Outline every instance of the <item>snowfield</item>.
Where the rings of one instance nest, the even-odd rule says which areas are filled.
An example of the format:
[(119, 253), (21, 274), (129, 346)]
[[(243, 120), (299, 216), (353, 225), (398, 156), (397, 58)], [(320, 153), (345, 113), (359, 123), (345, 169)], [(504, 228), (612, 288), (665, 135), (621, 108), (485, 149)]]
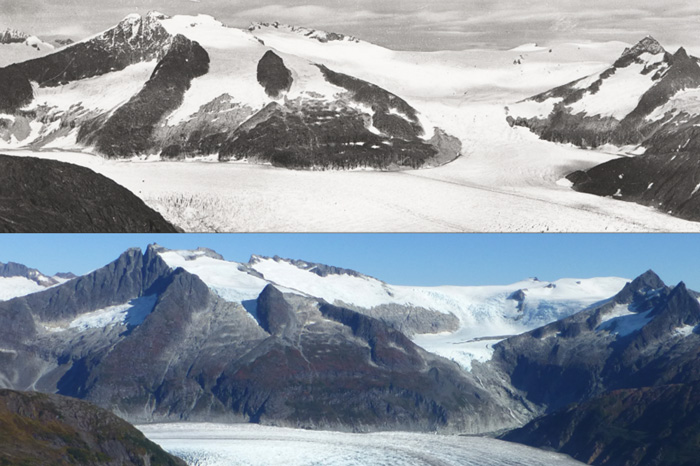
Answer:
[[(306, 60), (372, 82), (406, 99), (431, 123), (460, 138), (463, 145), (462, 158), (437, 168), (396, 172), (364, 171), (296, 171), (242, 162), (212, 163), (213, 158), (186, 161), (132, 160), (108, 160), (79, 151), (71, 152), (72, 138), (60, 142), (55, 152), (3, 149), (12, 155), (51, 158), (86, 166), (128, 188), (167, 219), (188, 232), (488, 232), (537, 232), (700, 231), (700, 224), (675, 218), (648, 207), (573, 191), (562, 179), (575, 170), (587, 169), (621, 155), (584, 150), (541, 140), (524, 128), (510, 128), (506, 121), (507, 106), (553, 87), (602, 71), (620, 55), (626, 43), (572, 43), (536, 47), (528, 46), (506, 51), (474, 50), (459, 52), (396, 52), (361, 41), (346, 40), (323, 43), (287, 28), (264, 27), (250, 31), (228, 30), (207, 16), (187, 20), (177, 17), (163, 22), (170, 31), (185, 33), (208, 45), (217, 64), (211, 73), (195, 80), (185, 97), (185, 105), (170, 115), (170, 123), (184, 119), (214, 95), (207, 94), (219, 84), (228, 90), (241, 86), (241, 99), (256, 108), (263, 88), (247, 91), (255, 65), (248, 49), (259, 40), (288, 60)], [(309, 65), (308, 76), (294, 76), (301, 83), (321, 79)], [(231, 76), (222, 79), (224, 63), (233, 70)], [(231, 57), (243, 53), (240, 61)]]
[(44, 290), (47, 288), (40, 285), (34, 281), (24, 277), (14, 276), (16, 277), (0, 277), (0, 301), (8, 300), (16, 297), (25, 295)]
[(169, 452), (184, 459), (190, 466), (269, 465), (283, 465), (291, 466), (314, 465), (339, 466), (368, 465), (414, 466), (423, 465), (495, 466), (517, 465), (522, 466), (571, 466), (583, 464), (563, 455), (489, 438), (393, 432), (362, 434), (288, 429), (247, 424), (235, 425), (188, 423), (137, 425), (146, 436)]

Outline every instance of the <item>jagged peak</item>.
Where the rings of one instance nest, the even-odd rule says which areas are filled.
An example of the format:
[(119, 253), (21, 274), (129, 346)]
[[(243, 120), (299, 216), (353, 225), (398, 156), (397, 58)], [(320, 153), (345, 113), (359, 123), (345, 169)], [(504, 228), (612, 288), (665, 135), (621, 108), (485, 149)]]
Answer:
[(141, 248), (137, 247), (132, 247), (128, 249), (123, 253), (122, 253), (120, 257), (133, 256), (139, 255), (139, 256), (143, 255)]
[(147, 251), (152, 251), (158, 253), (166, 251), (168, 251), (168, 249), (154, 242), (154, 243), (149, 244), (147, 247)]
[(154, 10), (150, 10), (146, 15), (146, 19), (157, 20), (163, 20), (172, 18), (170, 16), (160, 12)]
[(23, 42), (30, 37), (30, 35), (21, 31), (12, 28), (8, 28), (0, 32), (0, 43), (19, 43)]
[(195, 249), (191, 249), (178, 250), (166, 248), (155, 243), (148, 246), (148, 250), (159, 254), (173, 252), (179, 255), (188, 261), (191, 261), (201, 257), (207, 257), (218, 260), (225, 261), (225, 258), (220, 254), (209, 248), (203, 247), (199, 247)]
[(661, 279), (653, 270), (650, 269), (645, 272), (636, 278), (631, 282), (632, 286), (639, 289), (646, 287), (652, 289), (656, 289), (664, 287), (665, 283)]
[(657, 290), (665, 287), (666, 285), (654, 271), (650, 269), (645, 272), (636, 278), (631, 282), (627, 283), (619, 293), (615, 297), (615, 301), (619, 303), (630, 303), (637, 295), (653, 290)]
[(119, 22), (120, 24), (125, 23), (132, 24), (138, 22), (140, 22), (142, 18), (140, 14), (136, 13), (131, 13), (126, 16)]
[(666, 52), (659, 42), (650, 35), (648, 35), (645, 37), (636, 44), (630, 48), (626, 48), (623, 52), (620, 58), (631, 56), (636, 57), (644, 53), (649, 53), (653, 55)]
[(276, 255), (272, 257), (257, 255), (251, 255), (250, 261), (247, 265), (251, 267), (258, 263), (265, 261), (273, 261), (279, 263), (287, 263), (301, 270), (307, 271), (321, 277), (325, 277), (329, 275), (344, 275), (361, 278), (374, 278), (351, 269), (347, 269), (318, 263), (300, 260), (284, 258)]
[(264, 29), (274, 29), (287, 31), (313, 39), (323, 43), (335, 41), (342, 41), (359, 43), (360, 41), (357, 37), (340, 33), (330, 32), (320, 30), (311, 28), (291, 25), (282, 23), (276, 21), (274, 22), (252, 22), (248, 29), (251, 32)]
[(160, 20), (166, 19), (170, 18), (168, 16), (155, 11), (152, 11), (143, 16), (137, 13), (132, 13), (124, 17), (113, 29), (130, 30), (133, 36), (140, 34), (144, 34), (157, 28), (161, 28)]
[(673, 55), (674, 62), (675, 61), (679, 59), (686, 60), (690, 58), (687, 52), (684, 47), (680, 47)]

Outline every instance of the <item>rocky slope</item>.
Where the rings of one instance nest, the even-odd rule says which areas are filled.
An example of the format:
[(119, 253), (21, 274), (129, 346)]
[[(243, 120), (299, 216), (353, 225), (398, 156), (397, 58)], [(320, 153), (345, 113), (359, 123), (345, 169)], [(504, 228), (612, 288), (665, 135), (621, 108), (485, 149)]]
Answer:
[(597, 465), (629, 465), (688, 466), (697, 464), (697, 455), (700, 448), (700, 394), (698, 381), (687, 384), (677, 384), (631, 389), (616, 390), (596, 397), (579, 405), (575, 405), (532, 421), (522, 428), (509, 432), (504, 439), (541, 448), (557, 450), (587, 463)]
[(535, 96), (510, 107), (508, 119), (511, 124), (528, 128), (546, 140), (575, 144), (584, 148), (619, 147), (630, 156), (612, 160), (586, 171), (575, 172), (568, 176), (574, 190), (641, 203), (692, 220), (700, 219), (700, 196), (697, 196), (700, 177), (697, 160), (697, 150), (700, 145), (696, 124), (700, 123), (700, 113), (697, 106), (697, 96), (700, 91), (700, 66), (697, 58), (689, 56), (683, 47), (671, 55), (653, 38), (647, 37), (631, 48), (627, 49), (613, 65), (601, 73), (584, 78)]
[[(342, 168), (370, 167), (384, 169), (415, 168), (443, 164), (461, 155), (460, 141), (431, 125), (407, 102), (383, 88), (287, 53), (276, 52), (254, 36), (255, 29), (243, 31), (227, 27), (209, 16), (167, 16), (153, 11), (146, 16), (131, 15), (111, 29), (95, 37), (60, 48), (50, 55), (0, 68), (0, 143), (9, 147), (52, 148), (85, 148), (110, 157), (157, 155), (165, 159), (212, 155), (222, 160), (246, 160), (293, 168)], [(347, 38), (310, 30), (310, 35), (324, 43)]]
[(127, 465), (150, 466), (185, 466), (185, 462), (168, 454), (131, 425), (109, 412), (85, 402), (62, 396), (0, 389), (0, 465), (32, 465), (49, 464), (106, 466)]
[(66, 163), (29, 157), (15, 157), (0, 154), (0, 232), (178, 232), (176, 228), (163, 219), (161, 215), (148, 207), (132, 193), (109, 179), (86, 168)]

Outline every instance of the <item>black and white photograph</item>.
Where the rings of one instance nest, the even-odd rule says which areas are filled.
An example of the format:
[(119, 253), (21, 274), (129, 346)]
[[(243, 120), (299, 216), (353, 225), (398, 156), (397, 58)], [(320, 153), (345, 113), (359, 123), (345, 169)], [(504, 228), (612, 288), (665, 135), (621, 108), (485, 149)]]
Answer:
[(373, 2), (362, 0), (259, 1), (3, 0), (0, 7), (0, 91), (0, 154), (0, 230), (19, 232), (698, 232), (700, 215), (700, 173), (696, 156), (700, 141), (700, 50), (698, 6), (692, 1), (531, 1)]

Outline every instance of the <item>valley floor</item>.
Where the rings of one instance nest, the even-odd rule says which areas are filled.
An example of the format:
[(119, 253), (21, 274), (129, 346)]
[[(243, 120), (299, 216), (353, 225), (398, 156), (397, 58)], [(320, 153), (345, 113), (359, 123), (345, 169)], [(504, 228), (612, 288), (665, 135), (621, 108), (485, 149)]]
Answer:
[(700, 231), (700, 223), (685, 221), (644, 206), (576, 192), (556, 182), (574, 170), (589, 168), (616, 156), (541, 141), (523, 128), (509, 128), (502, 105), (451, 102), (443, 100), (439, 103), (424, 101), (415, 105), (434, 122), (460, 137), (464, 145), (464, 155), (455, 161), (438, 168), (397, 172), (361, 171), (299, 171), (242, 163), (130, 161), (113, 161), (83, 153), (60, 152), (2, 151), (9, 154), (55, 159), (85, 166), (112, 179), (132, 191), (171, 222), (190, 232), (214, 231), (297, 232), (361, 231), (464, 232), (476, 231), (533, 232), (590, 231), (604, 232), (627, 231)]
[(233, 425), (189, 423), (137, 425), (149, 439), (157, 443), (167, 451), (184, 459), (191, 465), (201, 466), (246, 465), (272, 465), (285, 464), (291, 466), (312, 465), (331, 465), (346, 466), (366, 464), (401, 466), (406, 465), (460, 465), (501, 466), (517, 464), (523, 466), (571, 466), (583, 464), (562, 455), (490, 438), (392, 432), (365, 434), (355, 434), (270, 427), (248, 424)]

